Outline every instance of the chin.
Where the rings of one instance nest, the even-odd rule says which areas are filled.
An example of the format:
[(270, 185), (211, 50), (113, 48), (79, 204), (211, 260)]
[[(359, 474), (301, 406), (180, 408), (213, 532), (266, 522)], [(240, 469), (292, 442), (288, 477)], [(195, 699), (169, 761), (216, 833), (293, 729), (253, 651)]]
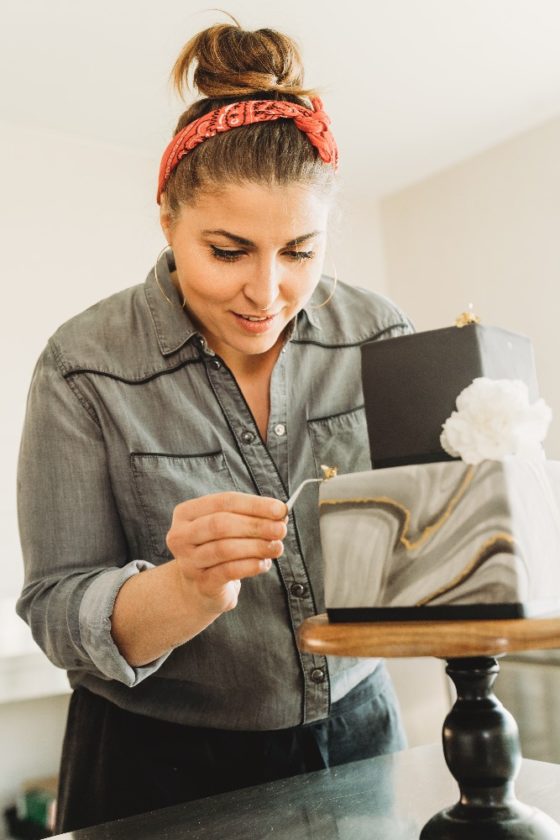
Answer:
[(247, 353), (249, 355), (255, 355), (262, 354), (267, 352), (277, 345), (280, 340), (281, 334), (279, 334), (272, 338), (263, 339), (262, 337), (256, 337), (240, 343), (239, 343), (238, 351)]

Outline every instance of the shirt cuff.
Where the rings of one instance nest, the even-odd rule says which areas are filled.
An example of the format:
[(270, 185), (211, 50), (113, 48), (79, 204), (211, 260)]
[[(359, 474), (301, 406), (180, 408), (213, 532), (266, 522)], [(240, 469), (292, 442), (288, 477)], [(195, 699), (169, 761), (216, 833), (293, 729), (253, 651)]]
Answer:
[(106, 679), (118, 681), (132, 688), (158, 670), (171, 653), (170, 651), (147, 665), (137, 668), (130, 666), (120, 652), (111, 635), (111, 618), (116, 598), (121, 587), (130, 577), (155, 566), (145, 560), (135, 560), (122, 567), (100, 573), (88, 587), (82, 599), (79, 612), (79, 624), (81, 644), (94, 665)]

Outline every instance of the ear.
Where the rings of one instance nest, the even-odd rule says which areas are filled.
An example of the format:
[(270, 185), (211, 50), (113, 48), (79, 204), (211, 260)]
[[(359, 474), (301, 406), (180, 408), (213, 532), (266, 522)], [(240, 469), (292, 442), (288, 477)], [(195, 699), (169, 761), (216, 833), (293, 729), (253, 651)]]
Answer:
[(168, 245), (171, 245), (171, 237), (172, 225), (171, 216), (168, 207), (165, 194), (161, 196), (160, 211), (160, 224), (164, 235)]

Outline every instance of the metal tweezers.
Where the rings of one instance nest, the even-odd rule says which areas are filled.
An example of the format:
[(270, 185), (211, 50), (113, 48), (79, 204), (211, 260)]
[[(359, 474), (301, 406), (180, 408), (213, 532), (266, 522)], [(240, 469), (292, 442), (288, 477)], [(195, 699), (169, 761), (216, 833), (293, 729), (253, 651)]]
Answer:
[(330, 467), (326, 465), (320, 465), (323, 472), (323, 478), (312, 478), (303, 481), (291, 495), (286, 504), (289, 513), (291, 511), (298, 497), (305, 486), (312, 483), (319, 483), (334, 477), (337, 475), (337, 467)]

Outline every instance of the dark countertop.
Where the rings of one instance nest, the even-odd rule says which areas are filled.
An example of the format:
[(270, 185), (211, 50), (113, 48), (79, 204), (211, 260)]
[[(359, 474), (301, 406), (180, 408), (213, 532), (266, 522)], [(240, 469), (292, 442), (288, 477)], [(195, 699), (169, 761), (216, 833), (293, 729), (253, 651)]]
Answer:
[[(440, 744), (414, 748), (396, 754), (358, 762), (229, 793), (58, 836), (67, 840), (206, 840), (258, 840), (265, 838), (279, 840), (418, 840), (421, 828), (435, 812), (457, 802), (458, 789), (444, 762)], [(517, 797), (525, 803), (540, 808), (560, 823), (560, 765), (524, 760), (516, 785)]]

